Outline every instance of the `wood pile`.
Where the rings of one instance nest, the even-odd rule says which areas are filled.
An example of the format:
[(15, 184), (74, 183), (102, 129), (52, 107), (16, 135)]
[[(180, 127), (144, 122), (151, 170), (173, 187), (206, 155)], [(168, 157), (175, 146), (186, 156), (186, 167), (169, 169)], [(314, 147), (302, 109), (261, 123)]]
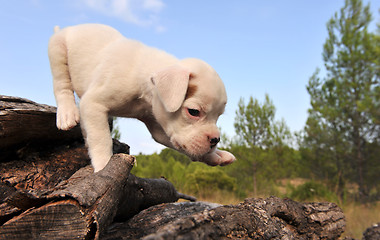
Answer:
[[(93, 172), (82, 138), (79, 126), (69, 131), (58, 131), (55, 126), (55, 107), (35, 103), (25, 99), (0, 95), (0, 239), (240, 239), (336, 239), (344, 232), (345, 222), (343, 211), (334, 203), (301, 203), (290, 200), (273, 197), (265, 199), (248, 199), (238, 205), (221, 205), (213, 203), (195, 202), (195, 198), (177, 192), (172, 184), (163, 178), (159, 179), (143, 179), (130, 174), (136, 158), (128, 154), (130, 147), (114, 139), (114, 154), (107, 166), (97, 173)], [(177, 202), (181, 197), (193, 202)]]

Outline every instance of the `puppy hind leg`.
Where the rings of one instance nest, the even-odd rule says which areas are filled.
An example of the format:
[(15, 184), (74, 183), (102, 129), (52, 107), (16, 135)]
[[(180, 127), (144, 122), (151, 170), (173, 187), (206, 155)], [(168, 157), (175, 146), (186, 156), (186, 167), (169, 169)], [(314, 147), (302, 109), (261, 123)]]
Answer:
[(80, 121), (79, 111), (75, 103), (74, 91), (72, 85), (68, 67), (67, 56), (67, 51), (65, 39), (63, 35), (59, 33), (53, 35), (49, 43), (48, 53), (53, 77), (53, 82), (54, 92), (56, 100), (57, 106), (57, 115), (56, 124), (58, 128), (64, 130), (68, 130), (74, 127)]
[(107, 110), (101, 105), (91, 101), (84, 95), (82, 99), (80, 104), (81, 122), (82, 131), (85, 138), (86, 144), (88, 148), (89, 155), (95, 172), (102, 170), (108, 163), (112, 155), (112, 140), (109, 126)]

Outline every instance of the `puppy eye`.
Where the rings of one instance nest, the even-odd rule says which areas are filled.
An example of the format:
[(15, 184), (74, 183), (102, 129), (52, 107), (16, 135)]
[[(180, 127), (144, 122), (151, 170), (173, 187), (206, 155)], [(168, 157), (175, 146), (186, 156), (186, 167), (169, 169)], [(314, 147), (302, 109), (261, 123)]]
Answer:
[(192, 109), (188, 108), (188, 112), (191, 116), (198, 117), (200, 116), (200, 111), (196, 109)]

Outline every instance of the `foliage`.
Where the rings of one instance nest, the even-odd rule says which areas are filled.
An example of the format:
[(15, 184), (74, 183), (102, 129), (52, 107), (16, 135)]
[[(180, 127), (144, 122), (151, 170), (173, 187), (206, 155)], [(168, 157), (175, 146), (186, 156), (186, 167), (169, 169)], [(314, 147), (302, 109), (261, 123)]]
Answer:
[(217, 167), (212, 168), (197, 164), (190, 164), (186, 178), (185, 188), (186, 190), (195, 194), (204, 193), (212, 194), (218, 190), (224, 190), (228, 192), (233, 192), (236, 187), (237, 180), (227, 175), (224, 171)]
[(311, 107), (305, 129), (306, 134), (302, 147), (303, 157), (308, 160), (309, 168), (314, 177), (318, 179), (328, 179), (338, 194), (342, 195), (347, 182), (353, 182), (359, 184), (360, 196), (368, 196), (371, 188), (380, 184), (380, 179), (374, 180), (370, 177), (373, 170), (369, 167), (373, 161), (370, 157), (370, 147), (372, 150), (379, 147), (380, 119), (378, 110), (380, 105), (379, 64), (379, 37), (372, 33), (368, 33), (368, 26), (372, 18), (368, 6), (363, 7), (361, 0), (346, 0), (345, 5), (327, 24), (327, 28), (329, 36), (323, 47), (323, 59), (325, 63), (326, 75), (323, 79), (318, 76), (321, 70), (317, 69), (310, 79), (307, 87), (311, 100)]
[(324, 185), (320, 183), (313, 181), (309, 181), (297, 187), (294, 187), (290, 186), (291, 190), (291, 191), (289, 195), (290, 198), (299, 201), (317, 201), (315, 200), (322, 201), (337, 202), (339, 198)]
[(120, 140), (121, 136), (121, 134), (118, 123), (118, 118), (114, 117), (112, 119), (112, 129), (111, 134), (112, 138), (119, 140)]
[(258, 100), (251, 97), (247, 105), (245, 105), (244, 100), (241, 98), (238, 105), (238, 109), (236, 112), (235, 122), (234, 124), (237, 135), (241, 137), (242, 143), (248, 146), (262, 147), (266, 147), (270, 144), (271, 132), (271, 125), (274, 119), (275, 112), (275, 108), (272, 102), (267, 94), (265, 96), (265, 102), (261, 105)]
[[(279, 169), (284, 161), (284, 154), (286, 154), (291, 137), (290, 131), (284, 120), (279, 121), (275, 121), (275, 107), (268, 94), (265, 94), (265, 101), (261, 104), (258, 100), (251, 97), (246, 106), (244, 100), (240, 99), (236, 113), (234, 126), (237, 134), (240, 138), (237, 144), (244, 148), (235, 147), (235, 152), (237, 149), (237, 155), (241, 157), (245, 161), (250, 163), (250, 167), (246, 168), (251, 170), (250, 173), (253, 185), (253, 194), (257, 195), (260, 187), (258, 182), (261, 176), (268, 176), (267, 172), (273, 172), (274, 169)], [(276, 178), (272, 175), (272, 180), (275, 180)], [(242, 154), (241, 150), (245, 150)]]
[[(173, 183), (178, 190), (191, 194), (206, 197), (217, 192), (229, 192), (241, 199), (246, 197), (253, 191), (252, 180), (252, 167), (251, 169), (252, 158), (250, 157), (252, 152), (250, 148), (243, 146), (234, 146), (229, 150), (238, 157), (238, 161), (228, 166), (220, 167), (211, 167), (199, 162), (192, 162), (188, 157), (177, 152), (171, 149), (164, 149), (160, 154), (144, 155), (137, 155), (137, 165), (132, 169), (132, 173), (140, 177), (155, 178), (164, 177)], [(257, 174), (258, 183), (258, 195), (274, 195), (278, 193), (276, 187), (275, 180), (299, 175), (295, 173), (296, 166), (291, 162), (295, 159), (299, 159), (298, 151), (291, 148), (285, 148), (280, 156), (273, 151), (263, 150), (258, 150), (261, 160), (260, 170)]]
[(160, 154), (146, 155), (137, 155), (137, 165), (133, 168), (132, 173), (137, 175), (137, 176), (149, 178), (155, 178), (164, 177), (173, 183), (180, 190), (195, 194), (209, 192), (211, 193), (217, 190), (224, 190), (233, 192), (236, 187), (236, 179), (227, 175), (224, 171), (217, 167), (213, 168), (209, 167), (203, 163), (195, 162), (191, 162), (188, 157), (177, 152), (171, 149), (164, 149)]

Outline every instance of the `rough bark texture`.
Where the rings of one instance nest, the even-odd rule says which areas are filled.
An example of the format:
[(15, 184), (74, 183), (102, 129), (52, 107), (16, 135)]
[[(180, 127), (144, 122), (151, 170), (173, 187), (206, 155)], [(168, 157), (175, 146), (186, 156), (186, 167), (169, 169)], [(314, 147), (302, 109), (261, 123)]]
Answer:
[(55, 121), (56, 108), (51, 106), (36, 103), (32, 101), (25, 99), (0, 95), (0, 161), (17, 157), (15, 155), (23, 153), (23, 149), (29, 145), (35, 145), (35, 146), (53, 141), (62, 141), (69, 142), (73, 140), (82, 138), (80, 127), (78, 126), (68, 131), (61, 131), (56, 128)]
[[(36, 238), (37, 237), (54, 239), (59, 231), (62, 238), (67, 239), (79, 238), (82, 239), (97, 237), (113, 220), (116, 214), (118, 205), (122, 198), (122, 194), (125, 183), (135, 159), (131, 156), (123, 154), (116, 154), (111, 159), (108, 165), (102, 170), (97, 173), (93, 173), (92, 167), (86, 167), (79, 170), (70, 178), (52, 189), (36, 191), (23, 191), (19, 190), (15, 192), (4, 201), (7, 205), (19, 209), (17, 215), (6, 221), (0, 228), (0, 235), (8, 239)], [(19, 229), (25, 229), (25, 231), (19, 231)]]
[[(177, 201), (182, 195), (178, 193), (170, 182), (164, 179), (142, 179), (129, 174), (134, 162), (134, 157), (124, 154), (115, 154), (105, 169), (94, 174), (91, 166), (84, 167), (75, 172), (69, 179), (61, 181), (58, 185), (47, 189), (42, 188), (25, 190), (16, 188), (4, 180), (0, 186), (0, 190), (4, 190), (0, 207), (0, 238), (12, 239), (29, 238), (36, 239), (47, 237), (54, 240), (55, 232), (59, 231), (61, 235), (58, 239), (71, 239), (75, 237), (81, 239), (91, 239), (99, 236), (114, 219), (124, 220), (129, 218), (144, 209), (159, 203)], [(19, 231), (19, 229), (33, 229), (26, 231)]]
[[(237, 205), (228, 205), (224, 206), (212, 203), (190, 202), (172, 203), (183, 197), (191, 200), (195, 199), (177, 192), (171, 183), (164, 179), (144, 179), (128, 174), (134, 162), (127, 145), (114, 140), (114, 155), (104, 170), (94, 174), (82, 138), (79, 126), (67, 132), (57, 130), (55, 126), (55, 108), (35, 103), (28, 100), (0, 95), (0, 239), (95, 239), (281, 239), (336, 239), (343, 233), (345, 224), (344, 216), (340, 208), (331, 203), (301, 203), (290, 200), (273, 197), (265, 199), (249, 199)], [(365, 239), (376, 239), (370, 236), (378, 236), (378, 228), (374, 227), (364, 233)]]
[(375, 224), (367, 229), (363, 234), (363, 240), (379, 240), (380, 238), (380, 221), (379, 223)]
[(141, 212), (125, 223), (114, 223), (105, 234), (104, 239), (306, 239), (336, 239), (343, 233), (345, 224), (344, 216), (340, 208), (331, 203), (300, 203), (287, 199), (272, 197), (265, 199), (248, 199), (244, 202), (237, 205), (222, 206), (208, 203), (174, 203), (155, 206)]

